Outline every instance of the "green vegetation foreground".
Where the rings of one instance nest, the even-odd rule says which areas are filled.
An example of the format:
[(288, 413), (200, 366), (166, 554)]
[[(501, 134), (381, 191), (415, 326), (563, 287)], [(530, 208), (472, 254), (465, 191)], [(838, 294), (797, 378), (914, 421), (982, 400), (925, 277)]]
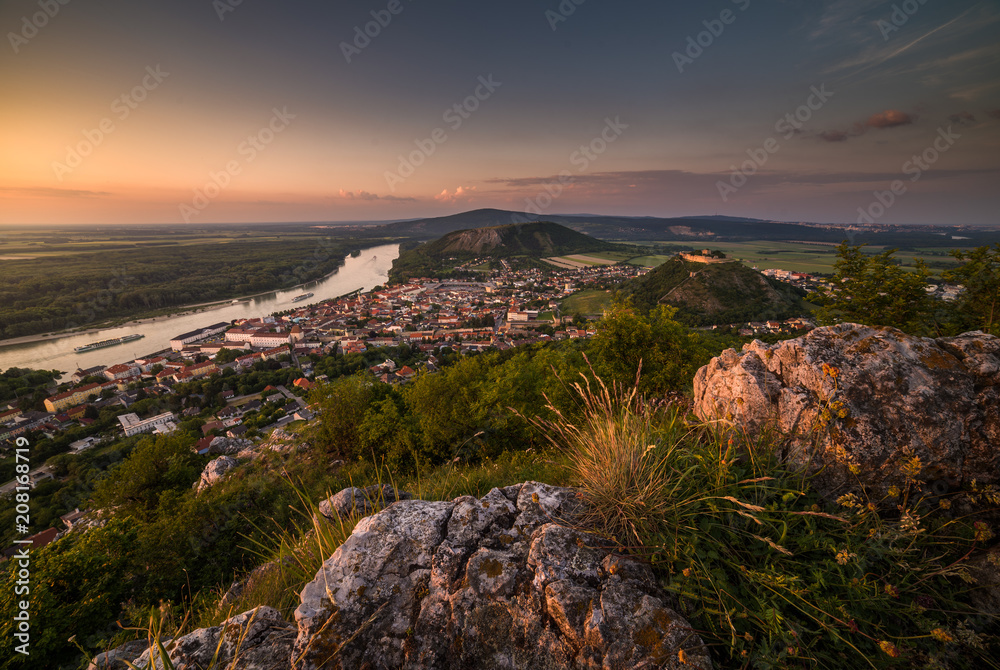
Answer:
[[(448, 499), (530, 479), (578, 486), (592, 506), (588, 529), (651, 561), (664, 587), (679, 596), (682, 612), (711, 645), (716, 662), (726, 668), (996, 667), (997, 619), (972, 600), (982, 587), (976, 566), (987, 566), (995, 541), (988, 519), (958, 517), (951, 511), (972, 503), (996, 513), (996, 492), (970, 488), (939, 499), (920, 497), (918, 480), (875, 501), (852, 495), (830, 505), (813, 494), (808, 479), (780, 464), (780, 434), (755, 439), (691, 420), (684, 402), (663, 403), (665, 395), (686, 390), (695, 371), (723, 346), (739, 343), (689, 333), (666, 307), (647, 315), (619, 304), (606, 315), (594, 339), (461, 358), (403, 388), (381, 385), (368, 375), (344, 376), (315, 392), (322, 419), (299, 436), (300, 452), (264, 454), (200, 495), (192, 489), (207, 459), (190, 452), (196, 431), (138, 440), (121, 464), (107, 473), (91, 473), (94, 505), (110, 512), (106, 526), (72, 534), (32, 554), (32, 604), (46, 616), (36, 629), (31, 658), (5, 657), (11, 667), (80, 668), (79, 646), (90, 656), (154, 629), (165, 636), (224, 621), (229, 611), (218, 604), (233, 579), (278, 558), (278, 574), (239, 596), (240, 611), (267, 603), (288, 616), (299, 592), (351, 526), (311, 534), (314, 502), (344, 487), (388, 481), (427, 499)], [(12, 590), (0, 596), (0, 634), (10, 640), (16, 604)], [(905, 461), (899, 466), (916, 474), (921, 468)]]

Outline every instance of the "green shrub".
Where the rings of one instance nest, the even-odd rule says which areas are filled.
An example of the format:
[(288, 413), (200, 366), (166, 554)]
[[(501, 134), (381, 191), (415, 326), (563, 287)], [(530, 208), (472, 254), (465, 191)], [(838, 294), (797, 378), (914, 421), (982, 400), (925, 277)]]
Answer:
[[(841, 497), (836, 508), (825, 508), (802, 475), (783, 466), (776, 453), (780, 435), (764, 435), (755, 440), (737, 431), (689, 421), (681, 407), (651, 407), (632, 388), (577, 383), (576, 389), (587, 410), (582, 421), (534, 421), (568, 457), (575, 480), (591, 507), (583, 521), (624, 548), (651, 559), (664, 587), (678, 597), (683, 613), (707, 642), (722, 667), (769, 668), (830, 668), (885, 667), (955, 668), (991, 665), (997, 646), (996, 619), (973, 610), (968, 594), (976, 587), (967, 563), (993, 536), (985, 522), (950, 516), (951, 499), (915, 499), (916, 482), (884, 501), (869, 501), (855, 495)], [(893, 515), (881, 511), (894, 504)]]

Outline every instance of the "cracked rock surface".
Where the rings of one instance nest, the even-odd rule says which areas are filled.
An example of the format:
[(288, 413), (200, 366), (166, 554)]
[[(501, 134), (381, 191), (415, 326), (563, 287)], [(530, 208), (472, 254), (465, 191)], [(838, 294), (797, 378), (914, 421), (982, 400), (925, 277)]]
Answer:
[[(289, 666), (289, 651), (295, 636), (295, 627), (284, 621), (279, 613), (270, 607), (263, 606), (228, 619), (219, 626), (197, 630), (165, 645), (173, 670), (203, 670), (210, 667), (238, 670), (286, 670)], [(136, 667), (153, 670), (167, 670), (154, 648), (146, 651), (133, 662)], [(212, 661), (217, 649), (219, 654), (213, 667)]]
[(196, 484), (199, 493), (219, 482), (230, 470), (239, 465), (237, 460), (228, 456), (220, 456), (207, 464), (201, 475), (200, 479)]
[[(901, 467), (915, 457), (920, 458), (918, 480), (931, 484), (939, 492), (966, 485), (975, 479), (981, 484), (997, 483), (1000, 472), (1000, 338), (978, 332), (937, 339), (914, 337), (892, 328), (869, 327), (850, 323), (816, 329), (802, 337), (770, 345), (758, 341), (745, 345), (741, 354), (730, 348), (698, 371), (694, 381), (695, 413), (704, 420), (725, 420), (754, 434), (771, 425), (787, 436), (786, 459), (820, 473), (812, 483), (829, 498), (863, 487), (882, 496), (892, 485), (903, 486), (907, 478)], [(824, 372), (823, 364), (839, 369), (836, 378)]]
[(699, 637), (671, 607), (671, 599), (658, 588), (649, 566), (612, 553), (594, 538), (570, 526), (579, 504), (573, 491), (531, 482), (491, 491), (481, 499), (466, 496), (450, 502), (401, 501), (362, 521), (302, 592), (295, 618), (298, 630), (290, 661), (300, 670), (369, 668), (512, 669), (591, 668), (595, 669), (712, 668), (709, 656)]

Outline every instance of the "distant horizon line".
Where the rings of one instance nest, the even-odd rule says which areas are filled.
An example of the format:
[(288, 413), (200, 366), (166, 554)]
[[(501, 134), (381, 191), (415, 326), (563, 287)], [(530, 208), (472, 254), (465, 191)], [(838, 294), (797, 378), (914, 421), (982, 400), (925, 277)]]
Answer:
[[(258, 221), (222, 221), (191, 223), (175, 222), (91, 222), (69, 223), (0, 223), (0, 228), (46, 227), (53, 228), (155, 226), (191, 227), (232, 226), (302, 225), (317, 226), (382, 226), (410, 222), (454, 217), (476, 212), (490, 211), (522, 215), (529, 218), (524, 222), (547, 221), (543, 218), (531, 219), (530, 213), (494, 208), (477, 208), (443, 215), (367, 220), (310, 220), (294, 221), (280, 220)], [(877, 228), (889, 228), (903, 226), (958, 228), (969, 227), (1000, 227), (1000, 222), (960, 223), (883, 223), (861, 224), (854, 222), (832, 222), (797, 220), (764, 219), (744, 216), (710, 214), (662, 216), (653, 214), (635, 215), (583, 213), (554, 213), (544, 215), (550, 217), (579, 217), (676, 220), (689, 219), (712, 220), (728, 220), (796, 225)]]

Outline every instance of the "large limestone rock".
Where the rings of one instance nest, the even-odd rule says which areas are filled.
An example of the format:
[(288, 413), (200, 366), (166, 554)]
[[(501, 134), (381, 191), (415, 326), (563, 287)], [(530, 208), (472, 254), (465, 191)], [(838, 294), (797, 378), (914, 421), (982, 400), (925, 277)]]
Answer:
[[(211, 667), (232, 670), (286, 670), (289, 666), (289, 652), (295, 636), (295, 628), (283, 620), (278, 612), (270, 607), (262, 606), (229, 619), (219, 626), (197, 630), (164, 645), (174, 670), (201, 670)], [(152, 670), (166, 670), (156, 648), (145, 651), (134, 663), (136, 667)], [(211, 662), (218, 649), (218, 656), (214, 666)]]
[(904, 463), (913, 464), (915, 477), (940, 493), (977, 479), (980, 484), (997, 483), (1000, 462), (1000, 339), (977, 332), (937, 340), (909, 336), (895, 329), (845, 324), (817, 329), (803, 337), (771, 345), (757, 341), (744, 346), (742, 354), (729, 349), (698, 371), (694, 381), (695, 413), (704, 420), (725, 420), (754, 434), (771, 425), (788, 436), (787, 460), (821, 472), (815, 481), (819, 490), (832, 497), (863, 485), (876, 494), (905, 483)]
[(240, 464), (237, 460), (228, 456), (222, 456), (208, 463), (201, 475), (199, 482), (197, 484), (197, 490), (199, 493), (219, 482), (225, 475), (230, 470)]
[(653, 668), (688, 669), (712, 667), (707, 651), (689, 625), (671, 607), (670, 599), (658, 588), (649, 566), (614, 554), (596, 538), (565, 525), (579, 507), (574, 492), (533, 482), (490, 492), (481, 499), (463, 497), (450, 502), (403, 501), (363, 520), (301, 593), (301, 604), (294, 614), (299, 630), (290, 661), (299, 670), (372, 668), (457, 669)]
[(373, 485), (365, 488), (350, 487), (342, 490), (319, 504), (318, 509), (323, 516), (333, 520), (343, 516), (359, 515), (364, 516), (374, 513), (399, 500), (412, 500), (412, 494), (403, 491), (399, 491), (388, 485)]
[(213, 439), (209, 445), (208, 455), (221, 455), (234, 456), (238, 454), (242, 451), (253, 449), (255, 445), (252, 441), (239, 438), (231, 438), (220, 436)]
[(114, 649), (98, 655), (89, 664), (87, 670), (128, 670), (127, 662), (134, 662), (136, 658), (149, 648), (149, 643), (145, 638), (128, 642)]

